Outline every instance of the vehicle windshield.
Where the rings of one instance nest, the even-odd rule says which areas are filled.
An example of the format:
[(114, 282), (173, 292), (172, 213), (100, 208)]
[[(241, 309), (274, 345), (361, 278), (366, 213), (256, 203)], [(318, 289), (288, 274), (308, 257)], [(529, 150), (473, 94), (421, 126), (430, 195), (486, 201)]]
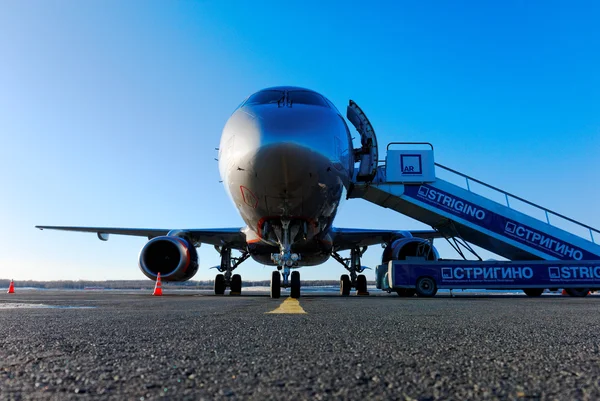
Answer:
[(261, 91), (256, 93), (249, 97), (245, 104), (246, 105), (253, 105), (268, 104), (277, 103), (281, 100), (284, 99), (285, 93), (284, 91), (274, 90), (267, 90)]
[(296, 104), (315, 105), (325, 107), (330, 107), (322, 96), (314, 92), (299, 90), (294, 90), (292, 91), (288, 91), (288, 104), (292, 105)]

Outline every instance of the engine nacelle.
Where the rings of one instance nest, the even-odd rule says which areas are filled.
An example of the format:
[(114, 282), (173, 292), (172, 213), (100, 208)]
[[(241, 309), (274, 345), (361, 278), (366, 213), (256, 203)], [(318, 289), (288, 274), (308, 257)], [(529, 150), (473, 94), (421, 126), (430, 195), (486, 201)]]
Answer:
[(382, 255), (382, 264), (386, 264), (391, 260), (406, 260), (412, 257), (419, 257), (429, 261), (437, 261), (439, 258), (439, 254), (433, 245), (427, 240), (420, 238), (411, 237), (409, 238), (401, 238), (394, 241), (386, 247)]
[(139, 266), (144, 275), (153, 280), (155, 280), (159, 272), (161, 275), (161, 279), (165, 281), (186, 281), (192, 278), (197, 272), (199, 264), (196, 248), (185, 239), (173, 236), (164, 236), (160, 237), (156, 237), (147, 242), (140, 252), (139, 259)]

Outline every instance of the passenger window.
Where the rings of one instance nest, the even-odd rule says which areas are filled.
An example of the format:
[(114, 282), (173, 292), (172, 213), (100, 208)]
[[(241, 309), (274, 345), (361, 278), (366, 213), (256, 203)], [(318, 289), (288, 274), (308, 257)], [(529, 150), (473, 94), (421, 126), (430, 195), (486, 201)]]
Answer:
[(262, 91), (256, 93), (248, 98), (244, 105), (250, 105), (269, 104), (273, 103), (275, 104), (284, 99), (285, 92), (276, 90), (268, 90)]
[(288, 91), (288, 103), (293, 105), (296, 104), (315, 105), (325, 107), (329, 107), (324, 98), (320, 95), (316, 93), (308, 91)]

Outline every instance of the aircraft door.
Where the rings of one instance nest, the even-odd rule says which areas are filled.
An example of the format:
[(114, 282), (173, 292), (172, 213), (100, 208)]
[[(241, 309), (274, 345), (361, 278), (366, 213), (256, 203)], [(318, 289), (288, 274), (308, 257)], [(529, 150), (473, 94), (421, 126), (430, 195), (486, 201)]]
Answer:
[(356, 176), (356, 180), (361, 182), (370, 181), (375, 177), (378, 163), (378, 148), (376, 136), (373, 128), (367, 117), (359, 106), (351, 99), (347, 108), (347, 118), (354, 126), (361, 136), (361, 148), (354, 149), (354, 154), (355, 162), (361, 162)]

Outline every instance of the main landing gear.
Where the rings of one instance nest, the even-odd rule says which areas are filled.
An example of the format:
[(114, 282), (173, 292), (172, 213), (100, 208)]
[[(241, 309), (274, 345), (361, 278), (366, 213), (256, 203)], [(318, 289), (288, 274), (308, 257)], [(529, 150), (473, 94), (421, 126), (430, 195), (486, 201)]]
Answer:
[(357, 295), (362, 296), (370, 295), (367, 289), (367, 280), (365, 275), (361, 274), (365, 269), (365, 267), (361, 266), (361, 258), (368, 247), (364, 247), (360, 248), (352, 248), (350, 258), (343, 258), (336, 252), (332, 252), (332, 257), (340, 263), (351, 274), (343, 274), (340, 278), (340, 296), (349, 296), (352, 288), (356, 288)]
[(228, 287), (230, 288), (230, 295), (240, 295), (242, 288), (242, 280), (240, 274), (231, 274), (235, 269), (250, 256), (248, 252), (242, 252), (242, 255), (238, 258), (233, 258), (231, 255), (231, 248), (227, 247), (215, 247), (221, 256), (221, 263), (219, 267), (217, 267), (220, 273), (216, 275), (214, 285), (214, 291), (216, 295), (223, 295)]

